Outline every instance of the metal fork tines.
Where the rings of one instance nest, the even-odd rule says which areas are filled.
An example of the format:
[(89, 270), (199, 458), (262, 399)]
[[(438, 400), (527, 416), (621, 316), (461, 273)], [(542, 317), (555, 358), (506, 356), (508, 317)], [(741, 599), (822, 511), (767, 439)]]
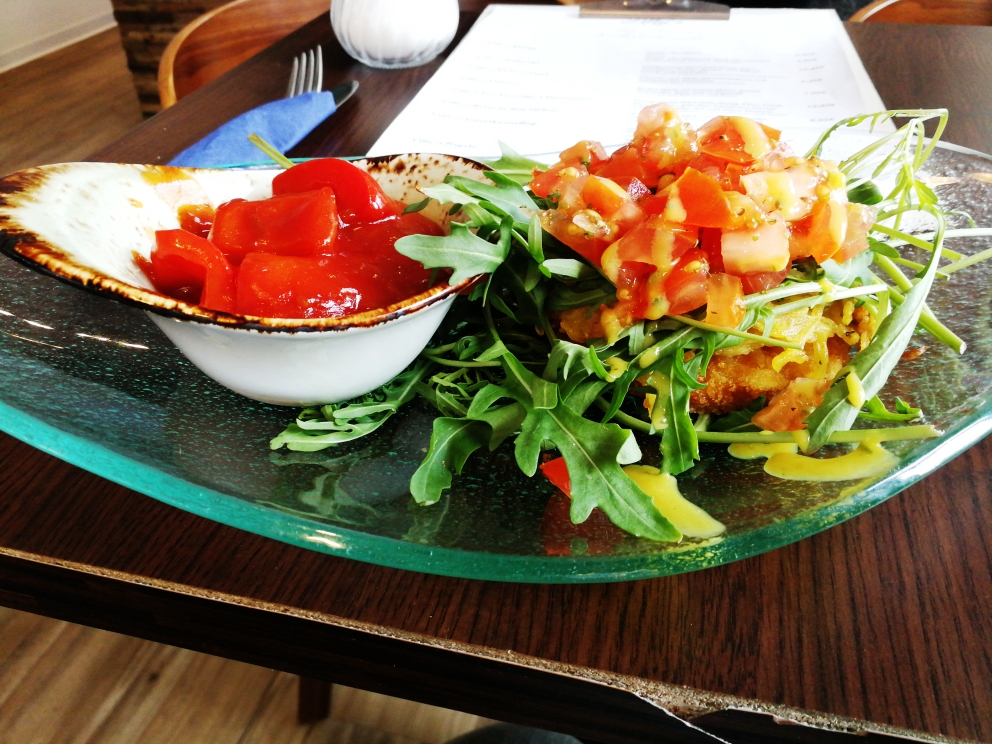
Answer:
[(287, 88), (286, 99), (303, 94), (322, 90), (323, 78), (323, 69), (322, 48), (318, 45), (312, 49), (297, 56), (294, 60), (289, 83)]

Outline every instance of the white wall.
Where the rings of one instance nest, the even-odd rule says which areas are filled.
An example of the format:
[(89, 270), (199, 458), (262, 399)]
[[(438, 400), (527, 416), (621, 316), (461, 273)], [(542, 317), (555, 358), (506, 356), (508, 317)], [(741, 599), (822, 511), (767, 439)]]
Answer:
[(0, 71), (11, 68), (113, 26), (114, 22), (110, 0), (0, 0)]

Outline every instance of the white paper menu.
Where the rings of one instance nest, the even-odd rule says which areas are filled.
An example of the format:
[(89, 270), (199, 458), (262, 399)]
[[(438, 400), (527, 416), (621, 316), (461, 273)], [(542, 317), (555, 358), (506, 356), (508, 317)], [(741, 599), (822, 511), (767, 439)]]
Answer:
[(776, 9), (733, 9), (729, 20), (579, 18), (579, 6), (527, 5), (490, 5), (437, 72), (371, 148), (370, 155), (404, 152), (437, 152), (481, 158), (497, 157), (499, 139), (521, 152), (553, 163), (559, 150), (581, 139), (599, 140), (611, 151), (631, 138), (638, 111), (645, 105), (666, 101), (679, 109), (685, 120), (698, 127), (717, 114), (749, 116), (780, 130), (798, 154), (811, 144), (819, 132), (841, 118), (883, 110), (883, 104), (834, 10)]

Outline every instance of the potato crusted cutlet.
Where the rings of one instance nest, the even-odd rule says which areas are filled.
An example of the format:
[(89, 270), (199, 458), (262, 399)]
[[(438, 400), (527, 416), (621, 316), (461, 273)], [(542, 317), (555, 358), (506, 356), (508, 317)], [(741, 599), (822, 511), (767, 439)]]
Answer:
[(762, 395), (769, 398), (786, 387), (791, 380), (803, 377), (814, 377), (820, 379), (832, 379), (850, 359), (850, 346), (835, 336), (827, 341), (828, 359), (824, 370), (812, 358), (803, 363), (787, 363), (779, 372), (773, 368), (772, 361), (781, 352), (781, 348), (762, 346), (745, 353), (732, 356), (714, 356), (709, 365), (704, 379), (705, 387), (692, 392), (690, 396), (690, 410), (697, 413), (708, 413), (722, 415), (745, 408)]

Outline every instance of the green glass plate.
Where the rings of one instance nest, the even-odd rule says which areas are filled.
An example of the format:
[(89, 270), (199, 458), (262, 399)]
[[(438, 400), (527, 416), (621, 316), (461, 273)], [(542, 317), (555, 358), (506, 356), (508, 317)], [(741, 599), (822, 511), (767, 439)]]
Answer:
[[(407, 484), (428, 446), (433, 411), (422, 401), (411, 404), (377, 434), (354, 443), (312, 454), (270, 452), (267, 442), (293, 418), (293, 410), (251, 402), (215, 384), (187, 362), (141, 312), (82, 292), (0, 257), (0, 428), (40, 449), (108, 479), (195, 514), (302, 547), (394, 567), (468, 578), (547, 583), (633, 580), (702, 569), (766, 552), (845, 521), (901, 491), (970, 446), (992, 429), (992, 333), (990, 268), (983, 263), (935, 286), (930, 304), (942, 319), (969, 343), (962, 357), (920, 338), (930, 348), (921, 358), (901, 364), (882, 397), (889, 403), (897, 396), (925, 408), (929, 421), (947, 432), (941, 439), (890, 446), (902, 458), (900, 468), (872, 483), (808, 483), (777, 480), (763, 473), (762, 462), (730, 459), (723, 446), (704, 445), (702, 462), (679, 479), (684, 494), (729, 526), (725, 535), (713, 540), (666, 544), (633, 538), (596, 516), (584, 525), (570, 525), (565, 500), (543, 477), (528, 479), (517, 470), (510, 446), (473, 458), (440, 502), (427, 508), (414, 505)], [(930, 175), (960, 180), (937, 187), (948, 206), (968, 211), (980, 225), (992, 225), (992, 161), (978, 153), (946, 148), (936, 151), (927, 167)], [(973, 239), (953, 246), (966, 254), (989, 247), (989, 240)], [(643, 440), (642, 450), (657, 453), (657, 445)]]

